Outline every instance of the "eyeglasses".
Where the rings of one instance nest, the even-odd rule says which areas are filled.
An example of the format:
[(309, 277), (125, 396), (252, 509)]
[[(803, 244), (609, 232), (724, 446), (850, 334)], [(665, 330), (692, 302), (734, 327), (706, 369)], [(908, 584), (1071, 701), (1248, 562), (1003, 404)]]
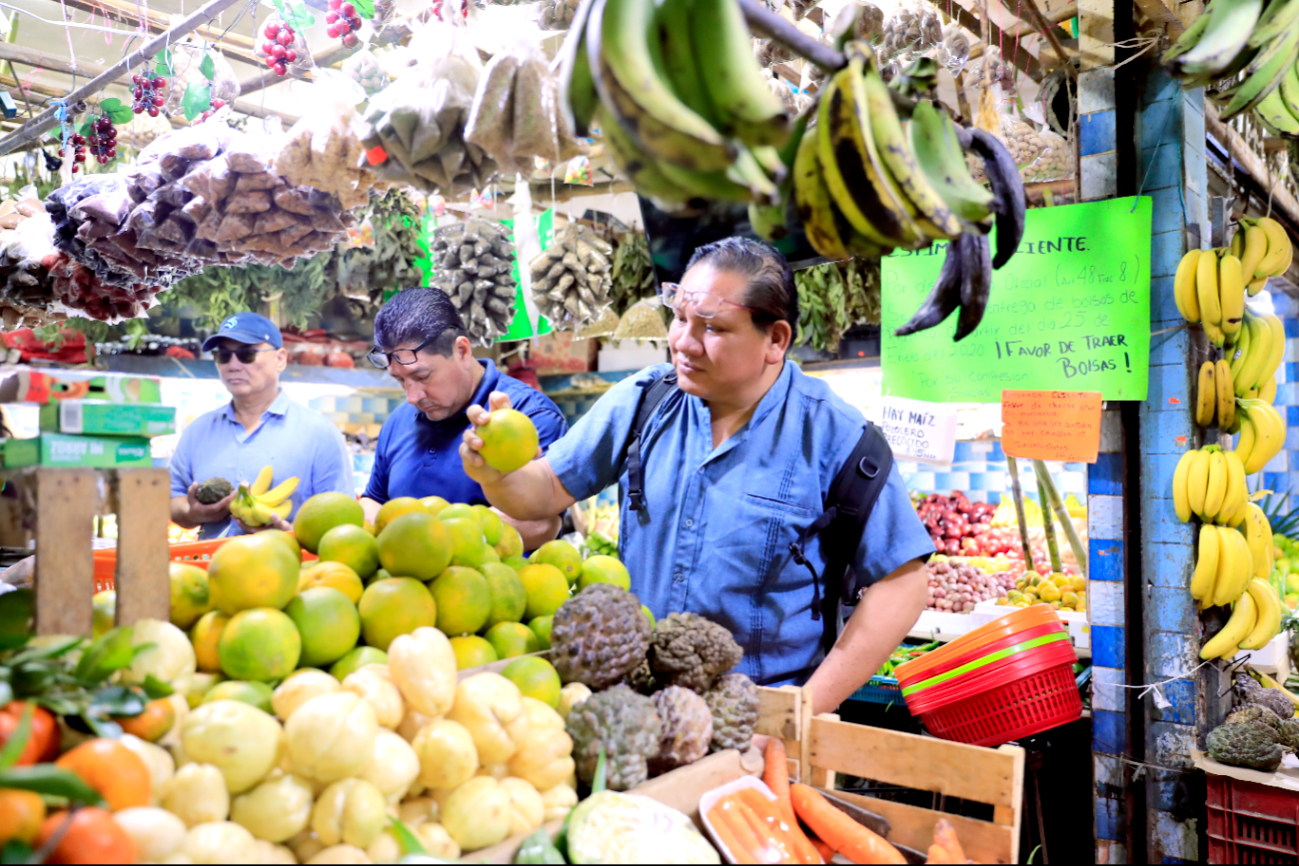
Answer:
[(219, 348), (214, 351), (217, 363), (221, 365), (229, 364), (233, 358), (237, 358), (243, 364), (252, 364), (259, 353), (278, 351), (274, 348), (262, 349), (242, 348), (235, 350)]
[(417, 362), (419, 352), (438, 341), (442, 335), (438, 335), (427, 340), (414, 349), (399, 349), (389, 352), (382, 351), (376, 346), (367, 354), (367, 358), (374, 367), (385, 371), (393, 361), (404, 366), (410, 366)]
[(713, 293), (701, 291), (683, 291), (679, 283), (662, 283), (661, 288), (661, 302), (670, 309), (679, 312), (684, 312), (679, 308), (688, 306), (695, 316), (705, 319), (713, 319), (724, 304), (756, 312), (755, 308), (727, 300)]

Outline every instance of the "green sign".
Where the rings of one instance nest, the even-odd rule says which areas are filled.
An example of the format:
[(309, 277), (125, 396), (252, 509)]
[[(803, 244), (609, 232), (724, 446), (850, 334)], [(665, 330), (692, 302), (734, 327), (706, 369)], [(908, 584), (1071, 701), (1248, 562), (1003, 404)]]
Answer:
[(898, 251), (882, 259), (882, 383), (884, 395), (938, 402), (1000, 402), (1002, 389), (1098, 391), (1108, 400), (1143, 400), (1147, 397), (1150, 333), (1151, 198), (1145, 196), (1029, 210), (1023, 242), (1010, 262), (993, 275), (990, 303), (979, 327), (959, 343), (952, 340), (957, 314), (930, 330), (899, 338), (893, 335), (921, 306), (938, 277), (948, 247), (944, 242), (919, 251)]

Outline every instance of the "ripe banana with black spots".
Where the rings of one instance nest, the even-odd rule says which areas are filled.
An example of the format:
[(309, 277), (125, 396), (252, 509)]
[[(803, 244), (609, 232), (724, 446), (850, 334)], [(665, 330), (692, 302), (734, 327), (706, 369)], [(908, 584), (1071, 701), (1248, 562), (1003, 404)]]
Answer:
[(1257, 607), (1251, 595), (1245, 594), (1239, 598), (1233, 611), (1227, 622), (1219, 632), (1205, 644), (1200, 653), (1202, 659), (1211, 659), (1215, 658), (1230, 659), (1236, 655), (1241, 641), (1246, 639), (1254, 629), (1257, 623)]
[(1266, 578), (1271, 574), (1274, 558), (1271, 526), (1263, 510), (1256, 503), (1250, 502), (1246, 504), (1245, 535), (1251, 554), (1253, 566), (1253, 577)]
[(1196, 401), (1195, 420), (1200, 427), (1209, 427), (1213, 422), (1217, 403), (1216, 364), (1212, 361), (1204, 361), (1201, 366), (1198, 378)]

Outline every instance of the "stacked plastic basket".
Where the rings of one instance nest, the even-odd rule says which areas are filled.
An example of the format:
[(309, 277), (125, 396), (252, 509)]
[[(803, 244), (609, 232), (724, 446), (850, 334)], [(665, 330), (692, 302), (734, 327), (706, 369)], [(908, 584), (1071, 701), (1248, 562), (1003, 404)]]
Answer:
[(1050, 605), (1042, 604), (1016, 610), (894, 670), (909, 710), (937, 737), (982, 746), (992, 746), (1018, 739), (1080, 718), (1083, 707), (1073, 671), (1077, 659), (1066, 626)]

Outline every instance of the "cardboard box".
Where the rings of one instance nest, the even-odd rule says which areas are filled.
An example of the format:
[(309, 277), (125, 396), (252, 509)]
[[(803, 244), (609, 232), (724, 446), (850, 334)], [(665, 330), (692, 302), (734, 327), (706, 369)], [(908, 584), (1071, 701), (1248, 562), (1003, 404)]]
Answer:
[(112, 468), (117, 467), (151, 467), (153, 463), (148, 439), (136, 437), (105, 437), (79, 436), (46, 432), (35, 438), (5, 440), (4, 455), (5, 468), (18, 468), (37, 465), (62, 467)]
[(124, 436), (149, 437), (174, 433), (176, 428), (174, 407), (143, 403), (130, 403), (122, 404), (99, 400), (64, 400), (42, 406), (40, 412), (40, 427), (41, 431), (102, 436)]
[(534, 340), (529, 356), (529, 360), (538, 375), (571, 374), (595, 370), (599, 346), (599, 341), (595, 339), (575, 340), (573, 332), (552, 332)]
[(81, 377), (72, 374), (54, 375), (33, 370), (20, 370), (0, 383), (0, 402), (29, 402), (41, 404), (70, 399), (90, 399), (118, 403), (161, 403), (160, 380), (156, 378), (112, 374)]

